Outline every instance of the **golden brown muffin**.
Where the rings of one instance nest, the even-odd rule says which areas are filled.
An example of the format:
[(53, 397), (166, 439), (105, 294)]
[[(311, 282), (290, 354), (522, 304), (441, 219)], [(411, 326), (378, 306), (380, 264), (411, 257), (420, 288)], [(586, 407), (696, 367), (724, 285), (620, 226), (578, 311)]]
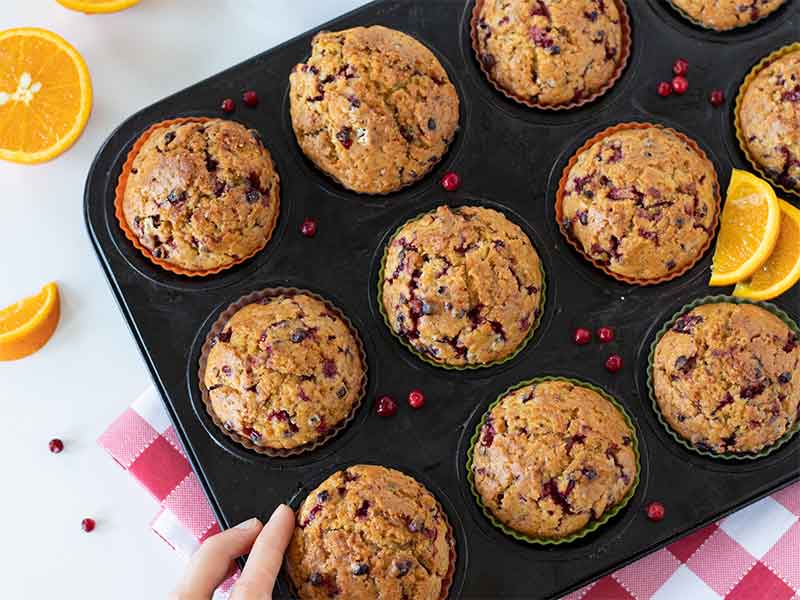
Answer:
[(346, 323), (320, 300), (305, 294), (269, 297), (240, 308), (225, 325), (208, 354), (203, 380), (208, 390), (212, 409), (226, 429), (249, 439), (257, 446), (274, 449), (292, 449), (323, 439), (350, 415), (361, 398), (365, 368), (360, 344)]
[(474, 448), (473, 469), (475, 488), (484, 504), (499, 521), (514, 531), (536, 538), (558, 539), (580, 530), (621, 502), (636, 481), (638, 466), (633, 446), (635, 434), (627, 424), (621, 412), (608, 400), (593, 390), (567, 381), (556, 380), (530, 384), (510, 393), (491, 409)]
[(459, 116), (459, 98), (444, 69), (434, 54), (418, 41), (402, 32), (379, 26), (316, 34), (312, 42), (312, 54), (306, 63), (297, 65), (290, 76), (290, 95), (292, 124), (299, 144), (303, 151), (318, 167), (350, 190), (371, 194), (381, 194), (394, 191), (423, 177), (444, 155), (458, 128)]
[(134, 158), (124, 190), (122, 210), (129, 229), (154, 258), (189, 271), (205, 271), (233, 264), (264, 247), (271, 237), (279, 211), (279, 180), (269, 153), (264, 147), (257, 132), (248, 130), (239, 123), (218, 119), (208, 119), (203, 121), (171, 123), (153, 130)]
[(662, 414), (673, 430), (698, 449), (719, 453), (741, 453), (758, 451), (775, 442), (796, 424), (800, 402), (800, 348), (794, 332), (775, 315), (761, 307), (745, 304), (718, 303), (702, 305), (679, 317), (672, 328), (664, 334), (656, 346), (653, 364), (653, 381), (656, 400)]
[(483, 0), (478, 11), (476, 38), (478, 58), (493, 81), (513, 96), (539, 105), (554, 106), (575, 102), (592, 96), (603, 90), (618, 72), (625, 53), (621, 15), (615, 0)]
[(301, 600), (319, 600), (337, 597), (349, 600), (440, 600), (446, 597), (451, 582), (455, 548), (446, 516), (432, 494), (412, 478), (395, 470), (369, 465), (357, 465), (335, 473), (309, 494), (297, 513), (296, 528), (287, 553), (288, 574)]
[(589, 256), (612, 273), (644, 283), (681, 271), (699, 259), (714, 233), (718, 207), (716, 175), (712, 163), (672, 130), (653, 125), (642, 128), (617, 130), (601, 138), (580, 154), (569, 172), (561, 203), (563, 213), (562, 230)]
[(787, 0), (671, 0), (672, 4), (678, 8), (692, 20), (706, 27), (719, 31), (724, 31), (748, 25), (768, 15), (782, 6)]
[(800, 49), (788, 53), (764, 66), (749, 84), (744, 92), (738, 114), (738, 119), (745, 145), (745, 150), (754, 162), (758, 164), (771, 179), (788, 189), (800, 192)]
[(519, 348), (537, 322), (542, 298), (542, 272), (539, 257), (525, 233), (499, 212), (486, 208), (466, 206), (452, 209), (442, 205), (436, 210), (404, 225), (395, 233), (387, 249), (382, 284), (382, 304), (391, 328), (417, 350), (433, 361), (456, 366), (486, 364), (507, 357)]

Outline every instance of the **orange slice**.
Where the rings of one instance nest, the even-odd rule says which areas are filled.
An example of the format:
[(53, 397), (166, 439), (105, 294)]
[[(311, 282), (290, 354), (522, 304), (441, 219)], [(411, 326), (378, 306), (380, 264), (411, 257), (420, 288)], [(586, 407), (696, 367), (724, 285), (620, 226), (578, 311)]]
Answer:
[(777, 197), (769, 183), (750, 173), (740, 170), (733, 170), (725, 204), (722, 212), (720, 230), (713, 259), (712, 273), (709, 285), (714, 286), (722, 286), (734, 284), (745, 279), (754, 273), (767, 259), (773, 251), (779, 233), (781, 212)]
[(782, 213), (779, 236), (775, 247), (772, 253), (765, 263), (748, 279), (737, 284), (732, 295), (755, 300), (770, 300), (784, 293), (800, 280), (800, 210), (782, 200), (779, 200)]
[(92, 85), (86, 64), (81, 56), (70, 44), (54, 33), (37, 28), (19, 28), (0, 31), (0, 159), (23, 163), (37, 163), (52, 159), (68, 149), (77, 139), (85, 128), (92, 107)]
[(136, 4), (141, 0), (56, 0), (63, 6), (70, 9), (87, 13), (107, 13), (121, 11)]
[(56, 283), (48, 283), (37, 295), (26, 298), (0, 311), (0, 361), (7, 361), (19, 359), (34, 353), (46, 344), (55, 330), (59, 320), (60, 312), (60, 303), (58, 289)]

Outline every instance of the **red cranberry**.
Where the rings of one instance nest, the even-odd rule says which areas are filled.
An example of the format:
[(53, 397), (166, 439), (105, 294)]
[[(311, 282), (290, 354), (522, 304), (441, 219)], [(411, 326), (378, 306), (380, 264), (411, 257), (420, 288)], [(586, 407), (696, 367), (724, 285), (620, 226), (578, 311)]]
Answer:
[(674, 77), (671, 84), (673, 90), (676, 94), (681, 95), (687, 91), (689, 86), (688, 81), (685, 77), (679, 75)]
[(224, 112), (229, 113), (234, 111), (235, 105), (233, 100), (229, 98), (228, 98), (222, 101), (221, 108)]
[(579, 345), (584, 345), (588, 344), (591, 340), (592, 334), (590, 330), (585, 328), (577, 328), (574, 333), (574, 342)]
[(646, 510), (648, 518), (652, 521), (657, 522), (663, 520), (665, 513), (665, 508), (663, 504), (657, 501), (654, 501), (647, 505)]
[(610, 373), (615, 373), (621, 370), (623, 366), (623, 361), (622, 357), (616, 354), (611, 354), (607, 359), (605, 363), (605, 367)]
[(254, 108), (258, 105), (259, 101), (258, 96), (256, 92), (252, 90), (248, 90), (243, 93), (242, 99), (245, 105), (249, 107)]
[(84, 532), (88, 533), (92, 532), (95, 528), (96, 524), (95, 520), (91, 518), (84, 518), (81, 522), (81, 527)]
[(300, 230), (301, 234), (306, 237), (313, 238), (317, 231), (317, 225), (316, 221), (310, 218), (306, 218), (301, 225)]
[(679, 58), (674, 62), (673, 67), (673, 73), (678, 76), (685, 76), (688, 72), (689, 64), (687, 60), (682, 58)]
[(672, 94), (672, 86), (670, 82), (666, 81), (662, 81), (657, 85), (657, 90), (658, 94), (662, 97), (666, 97)]
[(721, 106), (725, 101), (725, 96), (723, 91), (719, 89), (714, 89), (716, 90), (712, 90), (709, 96), (709, 100), (713, 107), (717, 107)]
[(55, 438), (49, 441), (49, 449), (51, 453), (57, 454), (63, 451), (64, 447), (63, 441), (57, 438)]
[(424, 406), (425, 402), (425, 397), (422, 391), (415, 389), (410, 392), (408, 396), (408, 402), (411, 407), (415, 409), (418, 409)]
[(607, 327), (602, 327), (597, 330), (598, 339), (603, 343), (608, 343), (612, 342), (615, 338), (615, 332), (613, 328)]
[(448, 172), (442, 177), (441, 184), (444, 189), (449, 192), (456, 191), (460, 186), (461, 182), (460, 177), (457, 173), (451, 171)]
[(376, 412), (379, 417), (389, 417), (394, 416), (397, 412), (397, 403), (392, 397), (387, 395), (379, 398), (376, 403)]

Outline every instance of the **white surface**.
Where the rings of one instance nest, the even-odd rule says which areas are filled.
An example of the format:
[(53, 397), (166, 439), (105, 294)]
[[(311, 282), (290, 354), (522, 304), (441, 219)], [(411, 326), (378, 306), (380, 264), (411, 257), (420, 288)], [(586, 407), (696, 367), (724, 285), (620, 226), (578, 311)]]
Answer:
[[(4, 521), (0, 545), (3, 597), (18, 600), (51, 598), (136, 600), (164, 598), (182, 571), (182, 560), (150, 531), (149, 524), (157, 509), (157, 504), (94, 443), (98, 435), (149, 383), (148, 375), (98, 265), (86, 234), (82, 214), (82, 197), (85, 177), (96, 151), (115, 126), (138, 109), (364, 3), (360, 0), (147, 0), (122, 14), (90, 16), (65, 10), (53, 0), (1, 0), (0, 29), (31, 25), (53, 30), (69, 40), (86, 58), (94, 84), (94, 109), (86, 131), (73, 148), (55, 160), (40, 166), (21, 166), (0, 162), (0, 307), (37, 291), (45, 282), (56, 279), (62, 291), (62, 321), (53, 339), (41, 352), (20, 362), (0, 363), (0, 467), (0, 512)], [(65, 452), (58, 456), (48, 453), (47, 440), (56, 436), (65, 440)], [(97, 518), (98, 528), (88, 536), (79, 529), (85, 515)]]

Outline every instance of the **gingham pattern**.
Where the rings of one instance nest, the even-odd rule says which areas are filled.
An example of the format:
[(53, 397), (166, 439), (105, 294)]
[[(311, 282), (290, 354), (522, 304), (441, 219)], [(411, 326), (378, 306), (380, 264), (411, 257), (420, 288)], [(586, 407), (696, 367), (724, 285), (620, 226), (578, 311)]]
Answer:
[[(584, 588), (567, 596), (562, 600), (722, 600), (800, 600), (800, 482), (752, 505)], [(187, 558), (202, 541), (220, 530), (198, 481), (192, 471), (155, 390), (150, 388), (108, 428), (98, 441), (121, 466), (135, 476), (163, 507), (152, 523), (153, 530), (167, 543)], [(215, 597), (225, 598), (233, 580), (227, 580)]]

